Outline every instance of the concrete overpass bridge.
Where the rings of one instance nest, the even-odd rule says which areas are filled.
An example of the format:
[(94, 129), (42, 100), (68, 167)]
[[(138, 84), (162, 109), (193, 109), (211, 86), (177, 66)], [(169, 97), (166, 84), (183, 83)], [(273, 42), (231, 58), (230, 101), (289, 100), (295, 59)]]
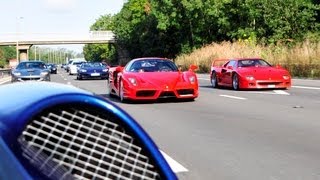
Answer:
[(17, 52), (17, 56), (19, 60), (28, 60), (28, 56), (29, 48), (33, 45), (52, 45), (75, 44), (82, 44), (115, 43), (115, 34), (111, 31), (90, 31), (87, 33), (12, 33), (0, 34), (0, 46), (8, 46), (6, 45), (16, 46)]

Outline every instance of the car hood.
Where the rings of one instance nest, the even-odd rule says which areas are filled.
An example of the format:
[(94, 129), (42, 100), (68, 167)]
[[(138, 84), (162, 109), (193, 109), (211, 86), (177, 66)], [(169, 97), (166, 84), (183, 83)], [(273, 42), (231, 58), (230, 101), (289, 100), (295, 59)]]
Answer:
[(42, 71), (43, 72), (48, 71), (43, 69), (31, 68), (33, 69), (18, 69), (14, 71), (16, 72), (20, 72), (21, 74), (21, 76), (29, 76), (40, 75)]
[(148, 86), (161, 87), (159, 88), (166, 86), (171, 87), (175, 87), (178, 81), (180, 81), (182, 77), (182, 73), (178, 72), (144, 72), (142, 73), (129, 73), (131, 74), (137, 79), (138, 83), (144, 86)]
[(254, 78), (258, 80), (270, 79), (278, 79), (278, 78), (282, 79), (283, 77), (283, 75), (289, 75), (289, 72), (286, 70), (281, 68), (271, 67), (249, 67), (245, 68), (242, 68), (239, 70), (240, 74), (244, 75), (245, 76), (254, 76)]

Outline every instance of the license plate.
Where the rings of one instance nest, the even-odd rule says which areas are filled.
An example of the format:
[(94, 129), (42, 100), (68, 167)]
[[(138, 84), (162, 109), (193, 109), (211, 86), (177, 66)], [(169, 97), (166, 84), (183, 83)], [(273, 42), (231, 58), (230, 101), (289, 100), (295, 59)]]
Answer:
[(274, 84), (270, 84), (269, 86), (268, 84), (268, 88), (275, 88), (275, 85)]
[(100, 76), (100, 73), (91, 73), (91, 76)]

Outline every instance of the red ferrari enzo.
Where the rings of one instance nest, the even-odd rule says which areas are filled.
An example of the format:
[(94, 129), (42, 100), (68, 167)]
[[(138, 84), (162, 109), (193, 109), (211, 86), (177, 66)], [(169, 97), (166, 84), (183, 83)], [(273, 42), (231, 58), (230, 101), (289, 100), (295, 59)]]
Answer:
[(108, 83), (110, 96), (114, 95), (119, 97), (121, 101), (130, 100), (155, 100), (161, 98), (169, 98), (188, 99), (192, 100), (198, 97), (198, 84), (197, 77), (194, 71), (197, 67), (195, 65), (191, 65), (189, 71), (181, 72), (172, 60), (164, 58), (149, 57), (147, 58), (139, 58), (131, 60), (125, 67), (115, 67), (109, 69), (109, 78)]
[(212, 64), (211, 69), (210, 77), (212, 86), (215, 88), (219, 86), (224, 86), (231, 87), (235, 90), (244, 89), (274, 89), (278, 88), (282, 89), (286, 89), (291, 87), (291, 77), (289, 72), (283, 68), (279, 66), (274, 67), (264, 60), (259, 58), (239, 58), (237, 59), (224, 59), (214, 60)]

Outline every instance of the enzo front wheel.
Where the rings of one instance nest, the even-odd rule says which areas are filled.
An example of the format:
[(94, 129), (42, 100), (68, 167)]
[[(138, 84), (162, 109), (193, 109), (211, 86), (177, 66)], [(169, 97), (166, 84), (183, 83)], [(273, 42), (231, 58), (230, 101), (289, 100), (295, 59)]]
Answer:
[(119, 97), (121, 102), (126, 102), (126, 99), (124, 97), (124, 92), (123, 81), (120, 81), (119, 84)]

